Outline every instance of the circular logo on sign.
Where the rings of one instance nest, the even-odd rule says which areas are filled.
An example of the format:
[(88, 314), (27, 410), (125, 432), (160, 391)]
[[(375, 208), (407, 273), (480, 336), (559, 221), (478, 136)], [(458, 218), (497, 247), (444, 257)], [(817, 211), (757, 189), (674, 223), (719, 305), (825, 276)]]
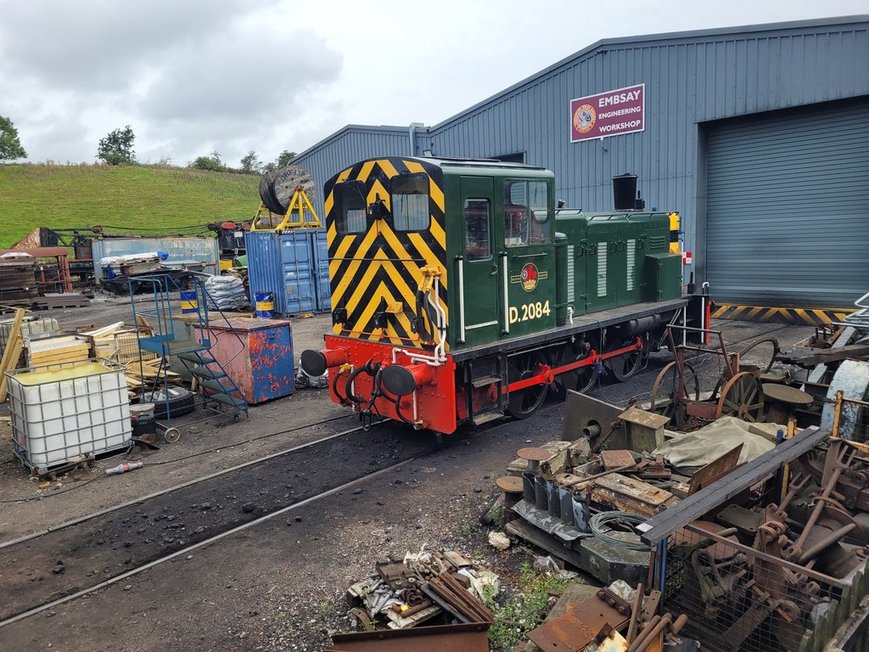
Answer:
[(574, 127), (579, 133), (584, 134), (591, 130), (594, 126), (596, 122), (596, 111), (592, 105), (588, 104), (582, 104), (575, 110), (573, 117), (573, 123)]
[(539, 273), (537, 267), (532, 263), (528, 263), (522, 268), (521, 275), (521, 281), (523, 289), (529, 292), (535, 289), (537, 285), (539, 277)]

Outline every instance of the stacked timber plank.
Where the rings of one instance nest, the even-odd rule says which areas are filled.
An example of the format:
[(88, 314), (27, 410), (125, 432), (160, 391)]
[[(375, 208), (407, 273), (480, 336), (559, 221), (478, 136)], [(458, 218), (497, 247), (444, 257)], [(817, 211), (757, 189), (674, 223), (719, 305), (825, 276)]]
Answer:
[(142, 387), (151, 387), (161, 384), (164, 377), (167, 378), (170, 384), (177, 384), (180, 380), (180, 375), (167, 369), (160, 367), (168, 364), (161, 358), (157, 357), (153, 359), (145, 361), (134, 360), (126, 363), (126, 378), (129, 389), (138, 389)]
[(94, 356), (92, 340), (85, 335), (67, 335), (55, 336), (27, 341), (26, 345), (28, 362), (28, 366), (35, 367), (48, 367), (49, 372), (58, 369), (63, 364), (88, 360)]
[(0, 403), (6, 400), (8, 389), (8, 379), (5, 373), (16, 369), (23, 350), (24, 343), (22, 333), (22, 325), (25, 313), (24, 309), (16, 309), (15, 318), (9, 333), (0, 363)]
[(159, 358), (156, 353), (144, 351), (139, 352), (138, 338), (140, 334), (147, 336), (152, 336), (151, 328), (144, 326), (138, 326), (138, 333), (135, 327), (127, 325), (123, 322), (117, 322), (105, 327), (82, 333), (93, 338), (95, 344), (97, 356), (102, 358), (111, 360), (125, 365), (133, 361), (149, 361)]

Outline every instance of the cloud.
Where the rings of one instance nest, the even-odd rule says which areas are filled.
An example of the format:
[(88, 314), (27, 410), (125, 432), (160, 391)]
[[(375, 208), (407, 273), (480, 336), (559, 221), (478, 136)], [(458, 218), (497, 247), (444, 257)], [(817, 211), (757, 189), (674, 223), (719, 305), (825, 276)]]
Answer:
[(118, 90), (128, 87), (134, 80), (135, 71), (147, 66), (152, 57), (179, 43), (190, 42), (219, 29), (247, 10), (244, 0), (151, 0), (144, 2), (119, 2), (112, 0), (85, 0), (77, 2), (54, 0), (27, 2), (8, 0), (2, 4), (2, 20), (0, 24), (0, 43), (2, 47), (2, 70), (9, 74), (35, 77), (54, 88), (83, 90)]
[[(92, 160), (98, 140), (115, 127), (133, 125), (139, 160), (147, 161), (170, 157), (179, 165), (214, 149), (228, 152), (231, 165), (236, 153), (261, 148), (263, 138), (273, 137), (282, 125), (303, 112), (302, 98), (319, 86), (336, 80), (342, 68), (342, 56), (310, 27), (294, 29), (285, 22), (274, 21), (271, 12), (276, 2), (261, 2), (254, 6), (239, 0), (186, 0), (182, 2), (157, 1), (139, 5), (96, 0), (82, 3), (21, 3), (0, 1), (0, 89), (7, 89), (3, 111), (13, 117), (32, 160)], [(44, 33), (34, 40), (34, 26), (44, 24)]]
[(343, 0), (319, 4), (297, 0), (151, 0), (136, 3), (114, 0), (0, 0), (0, 114), (11, 117), (32, 160), (93, 161), (99, 139), (115, 128), (133, 125), (139, 160), (155, 161), (168, 156), (179, 165), (217, 149), (232, 166), (250, 149), (266, 161), (285, 149), (301, 151), (349, 123), (406, 125), (413, 120), (435, 124), (603, 37), (858, 13), (865, 10), (865, 0), (828, 0), (822, 7), (808, 0), (762, 4), (752, 0), (732, 0), (726, 5), (698, 5), (695, 0), (675, 0), (664, 7), (652, 0), (626, 0), (608, 11), (588, 12), (571, 0), (552, 0), (543, 7), (516, 0), (470, 3), (460, 0), (443, 0), (437, 7), (391, 0), (371, 0), (364, 4)]

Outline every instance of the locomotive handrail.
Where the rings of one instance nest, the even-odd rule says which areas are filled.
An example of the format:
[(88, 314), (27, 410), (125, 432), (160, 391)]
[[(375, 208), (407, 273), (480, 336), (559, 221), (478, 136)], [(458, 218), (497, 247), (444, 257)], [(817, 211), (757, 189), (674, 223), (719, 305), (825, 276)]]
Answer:
[(521, 254), (513, 254), (511, 257), (515, 259), (521, 258), (542, 257), (548, 255), (547, 251), (537, 253)]

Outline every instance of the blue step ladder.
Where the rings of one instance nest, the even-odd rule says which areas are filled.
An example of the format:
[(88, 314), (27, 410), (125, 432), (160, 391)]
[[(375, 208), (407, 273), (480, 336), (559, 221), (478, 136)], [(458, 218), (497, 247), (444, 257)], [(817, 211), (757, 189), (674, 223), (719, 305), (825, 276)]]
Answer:
[[(248, 405), (240, 389), (211, 351), (211, 319), (226, 321), (226, 329), (234, 331), (225, 316), (209, 298), (203, 275), (192, 275), (189, 289), (183, 290), (171, 276), (164, 274), (136, 276), (137, 286), (150, 288), (150, 297), (144, 301), (137, 301), (132, 289), (130, 295), (140, 350), (157, 354), (161, 359), (160, 371), (152, 387), (143, 386), (141, 391), (164, 389), (166, 397), (166, 424), (161, 424), (165, 429), (171, 426), (169, 399), (169, 360), (178, 360), (190, 374), (195, 383), (203, 408), (211, 413), (206, 419), (213, 416), (236, 417), (248, 415)], [(173, 302), (181, 297), (181, 311), (173, 310)]]

